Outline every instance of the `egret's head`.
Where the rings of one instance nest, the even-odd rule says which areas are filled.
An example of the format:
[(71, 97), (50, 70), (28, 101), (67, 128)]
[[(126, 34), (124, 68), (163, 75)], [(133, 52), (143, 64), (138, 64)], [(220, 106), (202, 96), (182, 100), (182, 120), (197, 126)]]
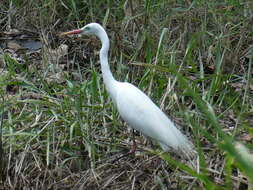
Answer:
[(103, 30), (102, 26), (96, 23), (92, 23), (88, 24), (80, 29), (77, 29), (72, 31), (61, 33), (61, 35), (70, 35), (74, 34), (89, 35), (94, 35), (98, 36), (101, 30)]

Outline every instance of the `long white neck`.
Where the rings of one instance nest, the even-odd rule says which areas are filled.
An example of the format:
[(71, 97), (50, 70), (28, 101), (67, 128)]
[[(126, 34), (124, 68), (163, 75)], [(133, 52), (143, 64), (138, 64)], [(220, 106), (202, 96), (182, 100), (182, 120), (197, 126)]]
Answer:
[(104, 29), (101, 26), (101, 29), (97, 35), (99, 39), (100, 39), (102, 43), (102, 47), (100, 51), (100, 61), (102, 72), (103, 79), (106, 87), (112, 97), (114, 94), (114, 86), (116, 82), (116, 81), (113, 76), (110, 69), (108, 62), (108, 58), (109, 44), (109, 39)]

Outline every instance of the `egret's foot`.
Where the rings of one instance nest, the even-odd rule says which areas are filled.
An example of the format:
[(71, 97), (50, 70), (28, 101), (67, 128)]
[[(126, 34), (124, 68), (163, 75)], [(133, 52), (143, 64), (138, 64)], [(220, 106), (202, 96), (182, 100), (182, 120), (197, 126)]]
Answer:
[(137, 147), (136, 141), (135, 140), (135, 136), (134, 129), (132, 129), (132, 137), (133, 143), (129, 152), (124, 154), (117, 158), (111, 161), (113, 162), (117, 161), (121, 159), (130, 155), (134, 155), (136, 151)]
[(131, 155), (135, 155), (133, 154), (136, 152), (131, 149), (130, 151), (122, 155), (117, 158), (114, 159), (110, 162), (114, 162), (118, 161), (123, 158)]
[(135, 141), (135, 137), (133, 135), (133, 143), (131, 147), (131, 150), (128, 152), (124, 154), (119, 157), (114, 159), (114, 160), (111, 161), (114, 162), (115, 162), (121, 159), (130, 155), (134, 155), (136, 151), (137, 147), (137, 145)]

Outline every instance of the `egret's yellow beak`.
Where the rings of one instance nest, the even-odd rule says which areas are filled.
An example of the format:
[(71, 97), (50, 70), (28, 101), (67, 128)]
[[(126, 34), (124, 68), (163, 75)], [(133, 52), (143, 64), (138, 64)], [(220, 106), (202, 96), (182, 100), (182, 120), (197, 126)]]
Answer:
[(75, 30), (61, 33), (60, 36), (71, 35), (75, 34), (79, 34), (83, 31), (81, 29), (77, 29)]

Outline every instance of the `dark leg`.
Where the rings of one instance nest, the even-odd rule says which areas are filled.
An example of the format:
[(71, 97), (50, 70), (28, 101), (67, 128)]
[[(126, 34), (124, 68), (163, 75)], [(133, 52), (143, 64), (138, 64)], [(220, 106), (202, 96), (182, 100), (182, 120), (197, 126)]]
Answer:
[(124, 154), (117, 158), (111, 161), (113, 162), (117, 161), (125, 157), (135, 153), (137, 146), (136, 142), (135, 141), (135, 136), (134, 129), (132, 129), (132, 137), (133, 143), (131, 147), (131, 150), (127, 153)]
[(136, 150), (137, 146), (135, 139), (135, 136), (134, 129), (132, 129), (132, 138), (133, 144), (132, 144), (130, 152), (127, 154), (134, 154)]

